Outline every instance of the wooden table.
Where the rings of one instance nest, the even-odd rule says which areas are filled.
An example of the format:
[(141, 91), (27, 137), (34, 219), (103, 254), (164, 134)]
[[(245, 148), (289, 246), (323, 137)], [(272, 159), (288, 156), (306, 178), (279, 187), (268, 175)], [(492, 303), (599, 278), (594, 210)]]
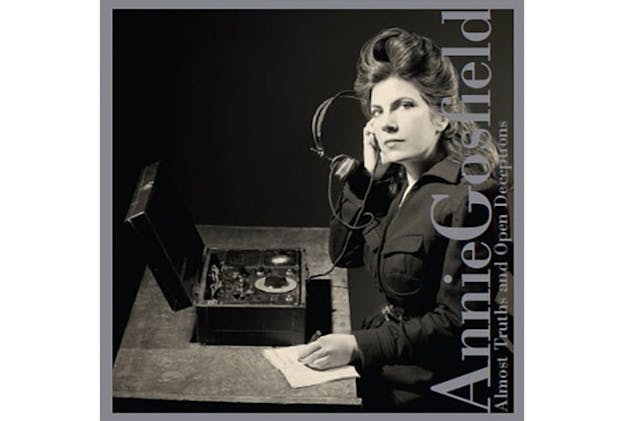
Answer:
[[(191, 342), (195, 320), (195, 309), (191, 307), (177, 312), (172, 312), (150, 271), (146, 269), (114, 364), (113, 383), (113, 396), (117, 398), (160, 399), (179, 401), (218, 402), (256, 404), (351, 405), (358, 406), (362, 402), (356, 397), (355, 379), (343, 380), (292, 390), (281, 373), (262, 356), (263, 347), (249, 346), (208, 346)], [(203, 241), (212, 248), (234, 249), (239, 248), (306, 248), (310, 274), (322, 272), (331, 267), (327, 252), (328, 228), (247, 227), (197, 226)], [(346, 269), (335, 269), (327, 278), (331, 279), (332, 328), (334, 333), (351, 332)]]

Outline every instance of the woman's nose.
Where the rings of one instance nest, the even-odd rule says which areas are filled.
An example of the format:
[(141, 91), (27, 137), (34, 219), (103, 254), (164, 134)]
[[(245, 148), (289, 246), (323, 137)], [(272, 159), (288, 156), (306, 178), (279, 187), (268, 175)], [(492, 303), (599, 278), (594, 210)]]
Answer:
[(396, 121), (390, 116), (388, 116), (381, 127), (384, 132), (389, 133), (395, 133), (398, 129), (398, 127)]

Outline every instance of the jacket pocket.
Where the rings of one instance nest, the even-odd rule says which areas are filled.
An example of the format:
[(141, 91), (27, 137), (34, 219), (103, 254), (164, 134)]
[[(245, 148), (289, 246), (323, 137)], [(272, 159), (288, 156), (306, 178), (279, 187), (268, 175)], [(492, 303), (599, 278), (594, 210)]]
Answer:
[(389, 240), (385, 245), (382, 252), (381, 273), (385, 286), (390, 287), (390, 291), (398, 294), (409, 295), (419, 292), (422, 285), (424, 269), (424, 258), (423, 239), (422, 235), (408, 235)]

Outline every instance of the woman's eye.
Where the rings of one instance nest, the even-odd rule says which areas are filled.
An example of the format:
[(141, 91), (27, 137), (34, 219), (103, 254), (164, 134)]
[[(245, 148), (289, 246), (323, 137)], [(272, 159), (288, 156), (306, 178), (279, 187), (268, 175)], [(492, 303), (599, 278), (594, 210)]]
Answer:
[(401, 104), (404, 109), (408, 109), (414, 107), (414, 103), (410, 102), (405, 102)]
[(376, 117), (380, 115), (381, 113), (382, 112), (378, 109), (375, 109), (371, 111), (371, 115), (372, 117)]

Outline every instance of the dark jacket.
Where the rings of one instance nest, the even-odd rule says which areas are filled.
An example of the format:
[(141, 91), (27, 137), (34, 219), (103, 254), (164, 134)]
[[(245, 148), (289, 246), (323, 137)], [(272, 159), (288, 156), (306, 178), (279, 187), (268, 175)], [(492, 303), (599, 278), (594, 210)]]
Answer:
[[(389, 180), (375, 181), (365, 209), (375, 215), (375, 221), (366, 228), (350, 232), (336, 218), (332, 221), (330, 235), (330, 257), (339, 267), (354, 267), (365, 265), (385, 295), (392, 311), (385, 315), (373, 315), (365, 324), (364, 329), (353, 332), (360, 350), (360, 368), (379, 367), (385, 380), (401, 389), (424, 390), (439, 378), (452, 376), (461, 364), (460, 352), (462, 283), (460, 274), (471, 272), (462, 263), (460, 252), (466, 241), (450, 240), (437, 232), (432, 223), (432, 217), (441, 225), (458, 227), (477, 226), (487, 220), (487, 212), (480, 206), (473, 206), (473, 211), (468, 213), (467, 200), (469, 187), (474, 191), (480, 191), (491, 197), (496, 186), (495, 180), (490, 179), (473, 187), (461, 178), (461, 165), (446, 157), (419, 178), (399, 208), (406, 185), (400, 186), (398, 192), (392, 194)], [(369, 179), (367, 171), (361, 165), (345, 185), (338, 209), (342, 219), (353, 223), (362, 201)], [(432, 214), (432, 195), (449, 195), (435, 207)], [(494, 244), (485, 237), (493, 234), (491, 229), (475, 240)], [(340, 256), (348, 236), (349, 241), (344, 253)], [(367, 217), (361, 215), (360, 223), (366, 222)]]

